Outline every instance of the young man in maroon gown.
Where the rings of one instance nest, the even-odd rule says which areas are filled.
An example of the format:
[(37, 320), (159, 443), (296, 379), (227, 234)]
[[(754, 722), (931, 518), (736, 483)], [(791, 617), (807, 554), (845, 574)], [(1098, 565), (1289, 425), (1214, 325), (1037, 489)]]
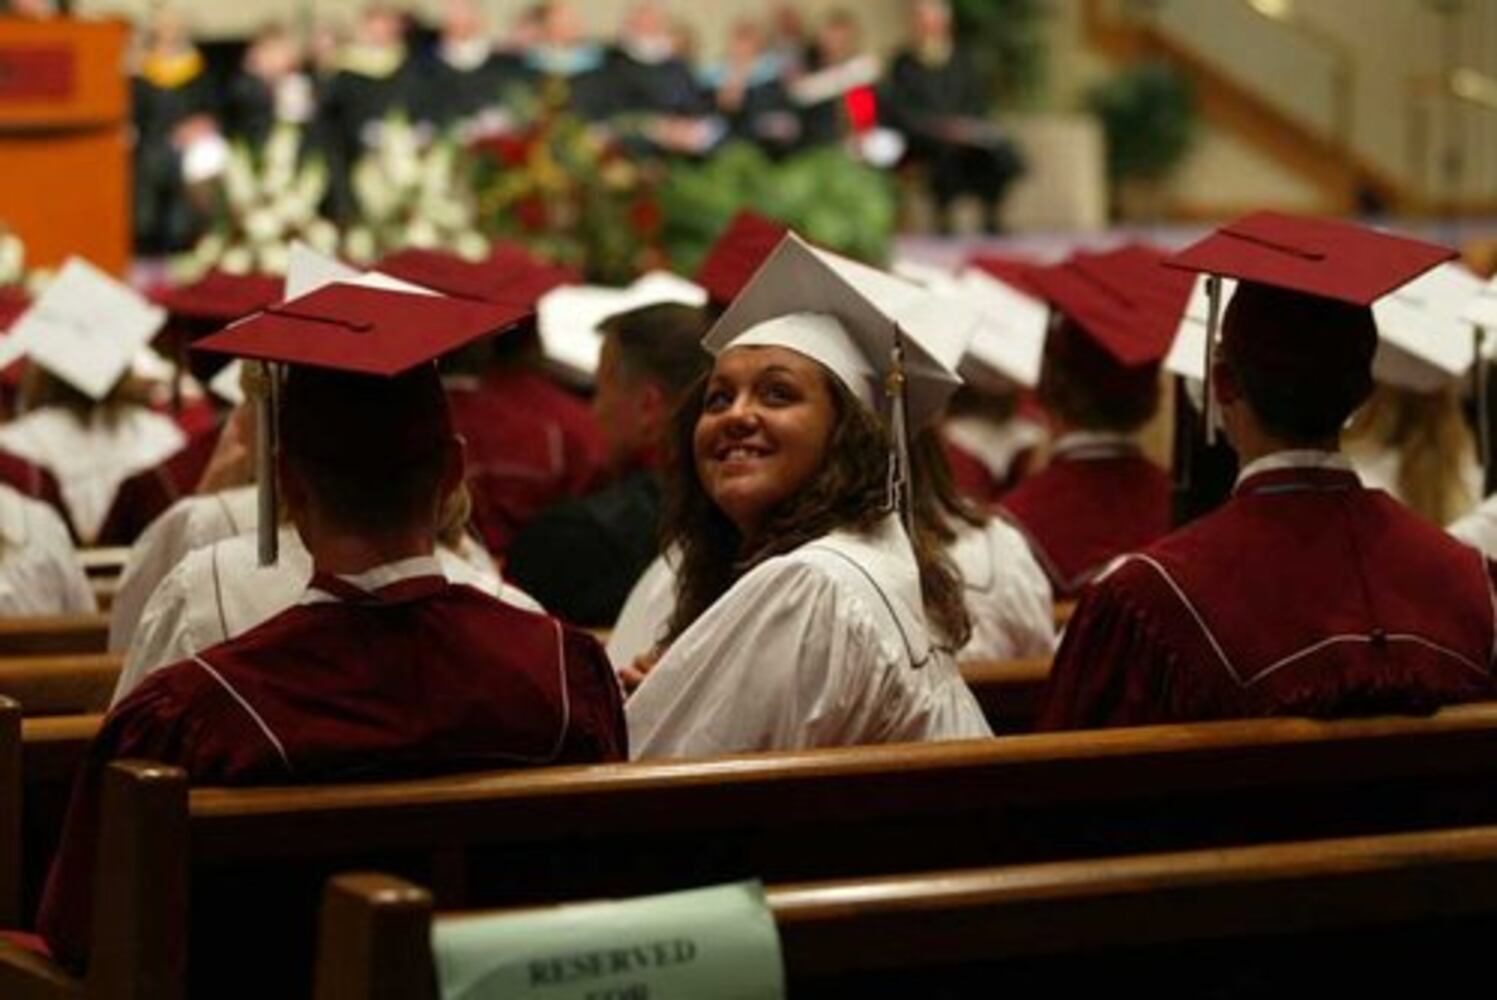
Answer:
[[(626, 736), (620, 694), (607, 660), (595, 640), (547, 616), (524, 611), (447, 580), (434, 556), (438, 511), (463, 478), (463, 454), (432, 357), (513, 322), (520, 312), (490, 305), (335, 284), (266, 312), (202, 343), (207, 348), (292, 364), (281, 394), (279, 480), (290, 516), (313, 559), (313, 575), (299, 604), (244, 634), (152, 675), (110, 713), (90, 751), (71, 804), (64, 839), (44, 899), (38, 927), (59, 960), (78, 965), (86, 955), (99, 785), (103, 765), (119, 757), (148, 758), (183, 767), (194, 784), (288, 784), (626, 758)], [(356, 365), (368, 375), (331, 370)]]
[(1191, 277), (1162, 266), (1163, 254), (1135, 244), (1103, 254), (1079, 253), (1060, 265), (1032, 270), (1030, 280), (1059, 316), (1048, 334), (1037, 396), (1060, 428), (1047, 467), (1023, 480), (1002, 499), (998, 511), (1024, 534), (1058, 598), (1072, 597), (1115, 557), (1159, 538), (1170, 529), (1172, 484), (1167, 474), (1144, 455), (1134, 435), (1158, 409), (1160, 367), (1191, 289)]
[(1050, 729), (1278, 715), (1336, 716), (1393, 712), (1427, 712), (1444, 703), (1488, 698), (1493, 694), (1494, 606), (1492, 568), (1480, 555), (1429, 525), (1383, 492), (1364, 488), (1339, 449), (1339, 429), (1369, 393), (1377, 337), (1370, 302), (1452, 255), (1442, 249), (1337, 223), (1261, 214), (1237, 221), (1174, 258), (1177, 265), (1243, 279), (1225, 314), (1220, 352), (1210, 374), (1227, 436), (1238, 453), (1242, 470), (1233, 497), (1217, 511), (1125, 559), (1085, 591), (1055, 661), (1039, 725)]

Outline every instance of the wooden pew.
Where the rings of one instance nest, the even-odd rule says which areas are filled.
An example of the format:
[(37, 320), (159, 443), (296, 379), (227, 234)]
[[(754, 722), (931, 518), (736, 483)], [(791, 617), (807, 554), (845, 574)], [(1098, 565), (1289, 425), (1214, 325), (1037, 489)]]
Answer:
[(1058, 632), (1068, 625), (1074, 614), (1077, 602), (1073, 600), (1062, 600), (1056, 602), (1054, 608), (1054, 625)]
[(87, 653), (37, 656), (0, 657), (0, 695), (12, 698), (23, 705), (28, 716), (63, 715), (98, 712), (107, 708), (122, 666), (123, 658), (119, 653)]
[[(1371, 926), (1395, 927), (1497, 915), (1497, 826), (1367, 837), (768, 886), (766, 897), (778, 927), (789, 995), (924, 995), (939, 984), (963, 985), (976, 996), (974, 969), (988, 966), (989, 982), (1002, 984), (1001, 963), (1046, 958), (1052, 989), (1095, 957), (1157, 946), (1253, 938), (1255, 965), (1261, 968), (1264, 935), (1304, 935)], [(408, 881), (381, 874), (350, 874), (332, 879), (323, 897), (314, 1000), (431, 1000), (436, 976), (431, 943), (433, 895)], [(1154, 960), (1165, 993), (1180, 970), (1181, 952), (1173, 948)], [(1091, 978), (1115, 991), (1132, 983), (1108, 982), (1109, 968), (1092, 970)], [(1304, 971), (1295, 968), (1290, 986), (1305, 986)]]
[(1277, 719), (1009, 737), (995, 740), (762, 754), (704, 760), (568, 767), (356, 785), (187, 790), (181, 771), (136, 762), (111, 765), (99, 864), (100, 898), (141, 900), (154, 908), (141, 913), (95, 912), (97, 941), (106, 942), (123, 927), (189, 925), (185, 901), (178, 912), (148, 891), (108, 883), (135, 870), (139, 858), (112, 856), (121, 846), (155, 845), (173, 872), (152, 871), (166, 885), (191, 884), (194, 961), (199, 972), (242, 957), (243, 938), (211, 934), (273, 911), (258, 927), (262, 955), (285, 955), (288, 968), (305, 977), (315, 920), (315, 887), (336, 871), (375, 866), (432, 885), (442, 906), (511, 904), (650, 892), (746, 876), (783, 881), (1302, 839), (1497, 821), (1497, 713), (1497, 704), (1454, 707), (1428, 719), (1393, 718), (1335, 722)]
[(80, 550), (79, 559), (92, 587), (99, 609), (105, 612), (110, 610), (115, 595), (118, 591), (120, 579), (130, 551), (129, 547), (96, 547)]
[(105, 613), (82, 615), (38, 616), (0, 619), (0, 656), (29, 656), (86, 653), (101, 653), (106, 652), (109, 620)]
[[(0, 791), (0, 823), (15, 817), (21, 828), (19, 854), (9, 855), (0, 850), (0, 892), (8, 892), (7, 883), (18, 886), (20, 914), (27, 925), (33, 919), (46, 872), (58, 843), (71, 786), (91, 740), (104, 719), (100, 713), (64, 716), (23, 717), (17, 730), (8, 733), (0, 728), (0, 759), (10, 755), (19, 760), (20, 784), (6, 784)], [(0, 764), (0, 778), (6, 773)]]
[(1026, 733), (1032, 730), (1051, 663), (1049, 657), (1002, 661), (976, 661), (960, 664), (961, 674), (981, 706), (987, 721), (997, 735)]

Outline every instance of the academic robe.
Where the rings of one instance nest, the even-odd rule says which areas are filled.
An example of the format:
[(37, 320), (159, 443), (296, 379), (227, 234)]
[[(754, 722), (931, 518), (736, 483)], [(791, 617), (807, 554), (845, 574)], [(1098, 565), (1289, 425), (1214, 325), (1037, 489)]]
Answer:
[(633, 665), (637, 658), (652, 651), (663, 641), (667, 625), (675, 605), (676, 565), (679, 555), (675, 550), (668, 550), (657, 556), (633, 584), (608, 637), (606, 651), (615, 670), (621, 671)]
[(659, 59), (641, 58), (630, 52), (627, 47), (619, 46), (608, 51), (606, 71), (614, 87), (612, 112), (617, 115), (634, 113), (691, 116), (706, 114), (710, 109), (687, 62), (675, 56)]
[(1011, 142), (1006, 140), (958, 141), (943, 135), (943, 124), (953, 120), (979, 120), (990, 116), (991, 96), (964, 49), (956, 46), (942, 63), (927, 62), (908, 49), (898, 54), (892, 62), (882, 97), (885, 121), (908, 137), (910, 158), (927, 164), (931, 191), (938, 205), (943, 207), (962, 194), (972, 194), (990, 204), (999, 200), (1010, 183), (1022, 172), (1022, 162)]
[(981, 526), (959, 523), (957, 538), (948, 551), (964, 580), (964, 600), (973, 628), (971, 638), (958, 654), (958, 662), (1047, 656), (1053, 651), (1055, 640), (1052, 588), (1021, 533), (1001, 520), (994, 517)]
[(1136, 445), (1124, 436), (1107, 434), (1069, 434), (1058, 440), (1047, 468), (1026, 478), (1003, 498), (997, 511), (1025, 535), (1035, 556), (1050, 579), (1056, 599), (1075, 597), (1083, 585), (1121, 554), (1142, 547), (1170, 531), (1172, 484), (1167, 474), (1146, 459)]
[(1327, 717), (1390, 713), (1426, 713), (1443, 704), (1489, 698), (1493, 695), (1494, 615), (1493, 568), (1483, 557), (1422, 520), (1383, 492), (1363, 488), (1344, 457), (1320, 452), (1284, 452), (1248, 465), (1231, 500), (1215, 512), (1125, 558), (1084, 592), (1055, 659), (1038, 726), (1049, 729), (1159, 723), (1276, 715)]
[(132, 146), (132, 200), (136, 249), (156, 255), (188, 248), (198, 223), (182, 177), (182, 152), (173, 142), (174, 131), (187, 119), (200, 115), (213, 115), (216, 110), (212, 83), (200, 58), (195, 69), (154, 80), (145, 74), (131, 78), (131, 113), (135, 134)]
[(119, 586), (112, 604), (108, 647), (111, 652), (123, 652), (128, 649), (145, 606), (161, 581), (191, 552), (221, 540), (253, 531), (257, 522), (258, 490), (252, 485), (207, 495), (186, 497), (172, 505), (156, 519), (131, 547), (120, 577)]
[(352, 171), (363, 155), (375, 147), (372, 141), (376, 128), (390, 115), (399, 112), (411, 112), (417, 107), (420, 96), (420, 76), (412, 59), (382, 55), (367, 59), (352, 59), (329, 77), (322, 85), (314, 128), (314, 144), (328, 158), (331, 208), (333, 220), (343, 222), (358, 217), (358, 208), (351, 181)]
[(641, 468), (608, 487), (583, 497), (563, 501), (542, 512), (519, 531), (504, 555), (507, 576), (546, 606), (550, 612), (571, 623), (586, 627), (609, 627), (615, 622), (633, 584), (656, 556), (663, 502), (657, 473)]
[(68, 527), (54, 509), (7, 486), (0, 485), (0, 617), (93, 613), (97, 609), (93, 592), (75, 552)]
[(953, 482), (959, 492), (976, 502), (985, 505), (999, 501), (1025, 475), (1037, 449), (1044, 443), (1047, 433), (1043, 425), (1024, 417), (1016, 417), (1000, 423), (974, 416), (948, 418), (941, 429), (943, 450), (952, 474)]
[(482, 59), (450, 58), (439, 48), (422, 66), (417, 103), (421, 119), (442, 127), (449, 126), (503, 105), (511, 91), (517, 88), (534, 86), (534, 75), (521, 61), (503, 53), (489, 51)]
[(602, 461), (584, 450), (577, 436), (558, 414), (563, 412), (548, 389), (535, 386), (544, 377), (517, 374), (493, 380), (448, 379), (446, 385), (454, 426), (465, 439), (468, 483), (473, 505), (472, 522), (492, 554), (503, 555), (517, 532), (541, 511), (562, 499), (582, 495), (597, 478)]
[(139, 406), (121, 407), (112, 423), (97, 417), (86, 424), (59, 407), (46, 407), (28, 412), (0, 428), (0, 448), (45, 468), (56, 477), (74, 529), (83, 544), (94, 543), (120, 484), (132, 474), (154, 466), (182, 448), (187, 438), (177, 423), (169, 417)]
[(913, 552), (896, 518), (890, 517), (866, 535), (839, 530), (753, 567), (677, 638), (626, 704), (632, 751), (636, 758), (699, 757), (726, 753), (989, 736), (991, 732), (951, 653), (938, 647), (926, 623)]
[(175, 501), (192, 494), (206, 469), (218, 444), (219, 434), (216, 426), (207, 431), (190, 435), (185, 445), (163, 462), (130, 476), (120, 483), (98, 534), (97, 544), (105, 546), (132, 545)]
[(66, 504), (55, 476), (51, 472), (39, 465), (4, 451), (0, 451), (0, 483), (9, 486), (24, 496), (42, 501), (55, 510), (72, 531)]
[[(213, 498), (195, 498), (184, 515), (161, 537), (157, 555), (147, 553), (131, 565), (135, 570), (127, 599), (137, 610), (133, 626), (124, 613), (114, 613), (111, 622), (111, 649), (123, 642), (125, 661), (112, 699), (117, 704), (149, 673), (246, 632), (294, 604), (312, 573), (311, 558), (293, 527), (280, 527), (278, 562), (272, 567), (259, 566), (254, 507), (234, 512), (241, 522), (248, 521), (252, 532), (213, 539), (210, 535), (224, 526), (213, 514)], [(505, 584), (481, 545), (466, 539), (458, 549), (438, 546), (436, 557), (447, 578), (524, 609), (539, 612), (542, 608), (522, 591)], [(141, 608), (137, 581), (151, 568), (161, 570), (160, 583), (147, 591)], [(186, 551), (171, 565), (161, 553), (171, 551), (183, 535), (203, 543)]]
[[(299, 603), (242, 636), (162, 670), (111, 711), (90, 747), (73, 792), (62, 841), (44, 896), (37, 926), (57, 959), (75, 968), (86, 958), (101, 771), (110, 760), (127, 757), (152, 759), (184, 768), (192, 784), (247, 785), (334, 782), (537, 765), (615, 760), (627, 756), (627, 737), (617, 684), (597, 641), (546, 616), (508, 606), (467, 586), (450, 584), (430, 557), (387, 564), (356, 577), (314, 576)], [(277, 928), (241, 914), (247, 925), (273, 937)]]

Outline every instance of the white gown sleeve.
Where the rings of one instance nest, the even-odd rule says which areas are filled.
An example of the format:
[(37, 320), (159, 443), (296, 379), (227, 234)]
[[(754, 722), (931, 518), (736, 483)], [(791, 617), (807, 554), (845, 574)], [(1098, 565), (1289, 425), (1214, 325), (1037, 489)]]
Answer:
[(52, 585), (49, 590), (56, 595), (57, 605), (51, 613), (68, 614), (92, 614), (98, 610), (94, 592), (72, 542), (70, 532), (59, 514), (47, 505), (37, 503), (30, 506), (29, 513), (35, 540), (45, 556)]
[(610, 635), (606, 651), (612, 666), (619, 671), (631, 666), (639, 656), (654, 648), (662, 638), (674, 608), (675, 572), (663, 553), (654, 560), (636, 582), (628, 595)]
[(190, 607), (189, 563), (180, 562), (166, 576), (147, 601), (125, 656), (123, 667), (112, 698), (111, 707), (119, 703), (151, 672), (194, 655), (201, 646), (211, 645), (192, 634)]
[(1053, 593), (1049, 582), (1021, 533), (1010, 525), (995, 517), (982, 529), (963, 534), (951, 552), (963, 574), (965, 599), (973, 629), (972, 637), (957, 657), (961, 661), (1026, 658), (1050, 655), (1055, 645)]
[(1497, 495), (1484, 501), (1473, 510), (1448, 526), (1448, 532), (1459, 540), (1479, 550), (1489, 559), (1497, 558)]
[(187, 530), (192, 504), (179, 501), (153, 521), (131, 547), (120, 578), (120, 583), (111, 608), (108, 648), (111, 652), (123, 652), (129, 648), (147, 602), (162, 580), (190, 550)]
[(703, 757), (727, 753), (990, 735), (990, 731), (949, 656), (932, 654), (919, 669), (909, 665), (904, 638), (853, 590), (814, 563), (783, 559), (766, 562), (744, 577), (676, 640), (626, 705), (632, 757)]
[(59, 515), (45, 504), (17, 496), (6, 496), (3, 502), (16, 505), (11, 513), (25, 525), (16, 538), (0, 541), (0, 614), (19, 616), (93, 613), (96, 609), (94, 594), (79, 560), (67, 528)]

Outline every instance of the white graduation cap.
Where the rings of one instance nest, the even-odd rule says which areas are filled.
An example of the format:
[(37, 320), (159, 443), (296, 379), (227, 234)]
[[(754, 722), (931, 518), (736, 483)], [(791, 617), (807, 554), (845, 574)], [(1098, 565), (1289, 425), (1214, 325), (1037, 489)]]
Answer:
[[(1172, 346), (1163, 363), (1167, 371), (1198, 383), (1203, 381), (1206, 352), (1205, 345), (1209, 318), (1210, 300), (1208, 289), (1209, 276), (1201, 273), (1196, 279), (1184, 313), (1180, 320)], [(1237, 287), (1237, 281), (1230, 278), (1221, 278), (1220, 307), (1223, 314)]]
[(653, 271), (642, 276), (624, 288), (583, 285), (560, 286), (543, 295), (537, 303), (537, 329), (544, 355), (565, 377), (589, 385), (596, 376), (602, 344), (601, 324), (615, 315), (647, 306), (671, 303), (700, 307), (707, 303), (708, 294), (700, 285), (666, 271)]
[(284, 293), (287, 302), (312, 293), (329, 284), (340, 283), (407, 293), (433, 295), (441, 294), (432, 290), (377, 271), (364, 272), (335, 258), (322, 253), (299, 241), (294, 241), (290, 246)]
[(902, 510), (908, 527), (913, 513), (908, 453), (910, 435), (935, 420), (961, 381), (954, 369), (976, 326), (976, 318), (957, 303), (943, 301), (915, 285), (843, 257), (815, 249), (792, 233), (779, 243), (702, 341), (712, 355), (738, 347), (773, 346), (788, 348), (820, 363), (883, 422), (893, 440), (890, 506)]
[(969, 381), (982, 381), (994, 374), (1023, 387), (1032, 388), (1038, 384), (1049, 320), (1049, 310), (1045, 303), (976, 268), (968, 268), (957, 279), (958, 294), (978, 313), (978, 325), (958, 372)]
[(961, 285), (956, 275), (946, 269), (909, 258), (898, 258), (891, 264), (890, 271), (896, 276), (919, 285), (935, 293), (955, 292)]
[(1497, 275), (1476, 289), (1462, 311), (1462, 317), (1465, 321), (1485, 330), (1489, 341), (1497, 337)]
[(1468, 376), (1475, 357), (1475, 342), (1461, 312), (1481, 289), (1481, 280), (1458, 263), (1440, 265), (1376, 301), (1371, 308), (1380, 338), (1372, 372), (1378, 381), (1419, 392), (1431, 392)]
[(23, 355), (94, 400), (103, 400), (166, 321), (167, 312), (85, 260), (75, 257), (67, 259), (60, 272), (33, 305), (14, 323), (5, 341), (5, 364)]

